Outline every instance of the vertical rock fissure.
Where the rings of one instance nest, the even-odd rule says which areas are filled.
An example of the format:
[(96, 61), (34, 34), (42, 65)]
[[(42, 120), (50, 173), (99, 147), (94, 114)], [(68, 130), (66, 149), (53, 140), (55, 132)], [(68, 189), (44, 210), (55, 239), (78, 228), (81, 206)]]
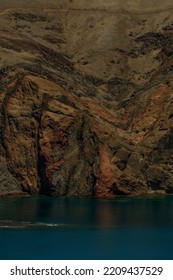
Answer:
[(43, 97), (41, 106), (40, 110), (40, 114), (37, 120), (39, 125), (38, 129), (37, 142), (37, 159), (38, 157), (37, 164), (37, 169), (38, 175), (40, 182), (40, 188), (39, 193), (42, 195), (51, 195), (51, 193), (49, 183), (47, 179), (46, 172), (46, 161), (43, 155), (42, 155), (40, 142), (41, 138), (42, 130), (42, 119), (43, 113), (46, 109), (47, 105), (48, 96), (47, 94), (43, 94)]

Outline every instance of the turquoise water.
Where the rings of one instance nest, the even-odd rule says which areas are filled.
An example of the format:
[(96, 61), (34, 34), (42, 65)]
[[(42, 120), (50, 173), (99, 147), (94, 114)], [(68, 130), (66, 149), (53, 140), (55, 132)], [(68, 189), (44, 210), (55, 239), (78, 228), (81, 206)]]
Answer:
[[(5, 220), (18, 221), (19, 223), (14, 226), (8, 224), (4, 227), (1, 223), (0, 232), (0, 259), (173, 259), (173, 196), (161, 197), (129, 198), (119, 198), (112, 200), (56, 198), (50, 197), (18, 198), (0, 199), (0, 220)], [(32, 222), (31, 226), (20, 224), (21, 222)]]

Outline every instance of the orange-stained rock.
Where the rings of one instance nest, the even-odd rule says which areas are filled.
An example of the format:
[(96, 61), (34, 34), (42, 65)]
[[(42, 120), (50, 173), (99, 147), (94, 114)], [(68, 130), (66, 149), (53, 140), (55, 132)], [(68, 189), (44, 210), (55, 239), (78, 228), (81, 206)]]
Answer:
[(28, 1), (27, 8), (18, 0), (8, 8), (9, 1), (1, 1), (0, 6), (1, 25), (0, 30), (0, 195), (46, 195), (96, 197), (114, 197), (120, 195), (136, 195), (173, 193), (173, 48), (173, 34), (172, 15), (168, 4), (171, 0), (160, 3), (161, 7), (157, 10), (153, 1), (140, 5), (127, 2), (127, 10), (122, 2), (115, 5), (114, 1), (61, 1), (48, 8), (46, 1), (41, 9), (38, 1)]
[[(172, 147), (173, 143), (170, 129), (168, 124), (167, 128), (161, 129), (160, 124), (164, 119), (169, 118), (172, 108), (171, 102), (168, 103), (165, 112), (162, 106), (165, 99), (170, 100), (170, 90), (166, 87), (160, 86), (148, 94), (147, 100), (143, 109), (129, 127), (129, 133), (122, 130), (116, 126), (117, 119), (111, 115), (95, 101), (88, 99), (78, 99), (71, 93), (54, 83), (33, 75), (25, 75), (21, 77), (17, 74), (11, 84), (9, 83), (7, 93), (2, 101), (2, 122), (1, 126), (2, 136), (3, 158), (11, 177), (15, 181), (16, 187), (11, 192), (19, 190), (32, 194), (46, 194), (84, 196), (109, 197), (121, 195), (171, 192), (172, 175), (168, 172), (171, 167), (171, 160), (168, 152)], [(138, 132), (141, 136), (140, 141), (136, 142)], [(150, 113), (155, 120), (151, 125)], [(167, 159), (167, 166), (163, 165)]]

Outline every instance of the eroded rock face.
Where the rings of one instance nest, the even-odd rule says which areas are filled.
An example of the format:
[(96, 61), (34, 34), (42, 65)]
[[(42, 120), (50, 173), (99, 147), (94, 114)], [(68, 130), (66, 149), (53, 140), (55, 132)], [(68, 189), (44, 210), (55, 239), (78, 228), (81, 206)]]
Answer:
[[(43, 10), (26, 9), (20, 5), (7, 10), (2, 9), (0, 15), (2, 22), (0, 38), (0, 195), (43, 194), (48, 195), (110, 197), (121, 195), (138, 195), (159, 193), (164, 194), (173, 192), (173, 117), (172, 50), (173, 26), (170, 10), (165, 3), (161, 9), (156, 11), (154, 5), (142, 12), (138, 6), (132, 5), (127, 1), (129, 8), (128, 12), (117, 0), (117, 7), (112, 0), (111, 5), (105, 6), (100, 1), (100, 6), (83, 7), (75, 2), (51, 9)], [(114, 11), (120, 8), (120, 14)]]

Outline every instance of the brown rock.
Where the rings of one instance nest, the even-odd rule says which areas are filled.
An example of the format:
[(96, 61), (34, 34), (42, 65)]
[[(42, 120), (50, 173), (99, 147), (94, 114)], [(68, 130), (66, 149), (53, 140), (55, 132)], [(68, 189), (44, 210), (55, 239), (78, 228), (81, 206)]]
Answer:
[(173, 84), (172, 74), (173, 52), (172, 48), (173, 42), (172, 16), (170, 6), (172, 1), (160, 2), (157, 9), (155, 1), (135, 3), (128, 1), (99, 1), (50, 1), (49, 8), (44, 0), (41, 9), (39, 1), (30, 1), (27, 7), (20, 1), (9, 0), (0, 5), (1, 26), (0, 31), (0, 195), (36, 194), (71, 196), (113, 197), (120, 195), (137, 195), (173, 193)]

